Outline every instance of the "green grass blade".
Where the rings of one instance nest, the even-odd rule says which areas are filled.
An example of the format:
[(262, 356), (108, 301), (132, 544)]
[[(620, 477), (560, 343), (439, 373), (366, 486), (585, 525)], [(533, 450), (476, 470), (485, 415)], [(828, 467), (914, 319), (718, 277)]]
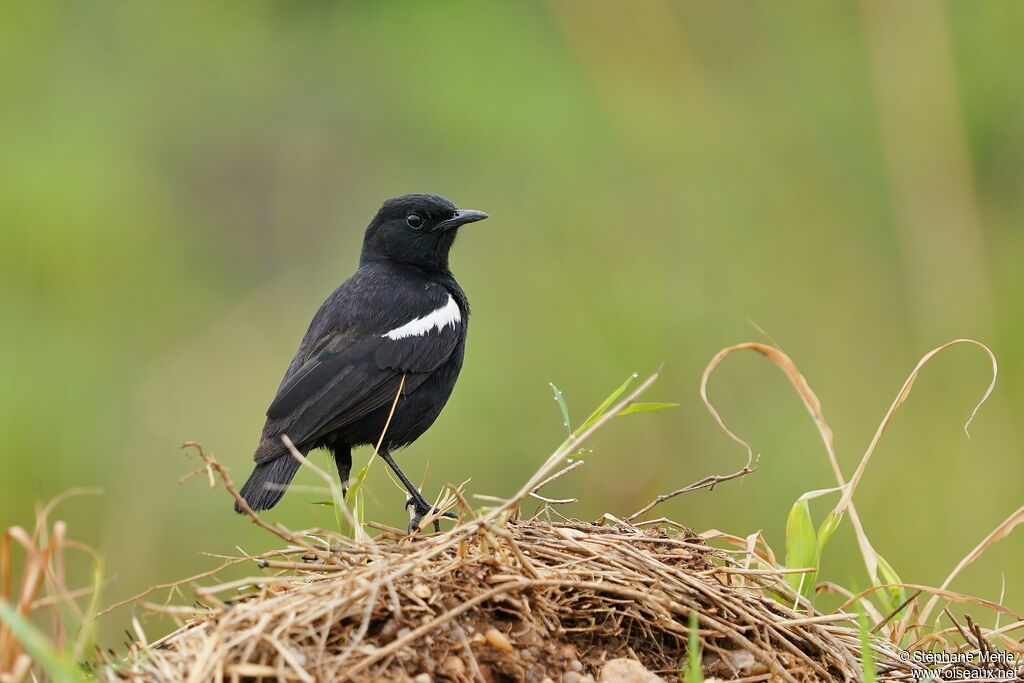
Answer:
[(626, 391), (633, 381), (638, 377), (638, 373), (634, 372), (627, 378), (625, 382), (601, 403), (572, 435), (574, 437), (582, 433), (601, 418), (608, 409), (615, 404)]
[(837, 515), (832, 512), (830, 512), (819, 528), (818, 535), (819, 558), (827, 542), (838, 527), (842, 520), (842, 514)]
[[(785, 564), (789, 569), (812, 567), (816, 567), (819, 554), (817, 537), (806, 500), (798, 500), (791, 509), (787, 520), (785, 547), (786, 551)], [(809, 596), (814, 585), (815, 573), (787, 574), (786, 578), (792, 587), (805, 597)]]
[(349, 530), (349, 524), (347, 519), (342, 520), (345, 529), (351, 531), (351, 538), (358, 538), (363, 524), (363, 515), (361, 502), (362, 496), (362, 487), (368, 475), (370, 465), (372, 457), (358, 472), (352, 480), (342, 505), (347, 505), (351, 516), (351, 519), (355, 521), (355, 527)]
[(558, 404), (563, 420), (563, 424), (571, 438), (573, 433), (571, 427), (570, 415), (568, 405), (563, 393), (558, 387), (551, 382), (548, 382), (554, 393), (554, 399)]
[(861, 611), (858, 618), (860, 637), (861, 660), (863, 677), (862, 677), (863, 683), (875, 683), (877, 678), (877, 674), (874, 657), (874, 653), (871, 647), (871, 640), (867, 620), (865, 613)]
[(689, 617), (688, 634), (686, 675), (684, 679), (685, 683), (703, 683), (702, 659), (701, 644), (699, 636), (699, 623), (697, 611), (691, 609)]
[[(881, 555), (877, 555), (879, 580), (883, 584), (902, 584), (903, 582), (892, 567)], [(888, 601), (886, 612), (891, 612), (905, 602), (906, 598), (906, 590), (901, 586), (894, 586), (882, 590)]]
[(332, 478), (330, 487), (333, 506), (332, 504), (337, 530), (342, 533), (346, 525), (345, 516), (342, 509), (345, 504), (343, 491), (341, 486), (334, 483)]
[(93, 572), (92, 590), (89, 603), (85, 612), (84, 616), (74, 648), (74, 661), (80, 661), (86, 653), (92, 651), (95, 642), (96, 624), (100, 608), (100, 602), (106, 565), (102, 559), (97, 558), (94, 565)]
[(677, 407), (681, 404), (677, 403), (665, 402), (647, 402), (645, 403), (634, 403), (622, 409), (617, 415), (620, 416), (636, 413), (647, 412)]
[(23, 617), (5, 600), (0, 597), (0, 620), (6, 624), (24, 649), (46, 672), (54, 681), (83, 681), (84, 677), (78, 670), (67, 654), (58, 652), (41, 632), (27, 620)]
[(362, 532), (364, 528), (365, 520), (365, 493), (361, 488), (357, 493), (355, 504), (355, 517), (356, 527)]

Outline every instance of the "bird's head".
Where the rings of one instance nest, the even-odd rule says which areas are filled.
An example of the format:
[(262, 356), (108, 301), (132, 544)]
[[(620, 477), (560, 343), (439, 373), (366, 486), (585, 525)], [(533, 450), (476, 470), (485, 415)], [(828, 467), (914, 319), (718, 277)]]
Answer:
[(487, 218), (487, 214), (483, 212), (457, 208), (451, 201), (434, 194), (408, 194), (385, 201), (366, 230), (361, 254), (360, 265), (379, 260), (389, 260), (432, 270), (446, 270), (448, 266), (448, 254), (460, 226)]

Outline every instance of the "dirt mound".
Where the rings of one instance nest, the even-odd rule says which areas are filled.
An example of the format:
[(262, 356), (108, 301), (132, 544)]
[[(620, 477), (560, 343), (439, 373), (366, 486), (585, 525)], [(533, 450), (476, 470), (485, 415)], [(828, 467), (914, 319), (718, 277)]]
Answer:
[[(282, 551), (277, 559), (261, 559), (262, 566), (284, 572), (242, 585), (237, 582), (200, 590), (200, 598), (210, 607), (180, 629), (147, 648), (122, 675), (164, 681), (263, 678), (286, 680), (405, 679), (424, 675), (443, 680), (532, 681), (600, 675), (606, 661), (622, 657), (636, 659), (654, 673), (675, 680), (686, 667), (691, 614), (697, 617), (705, 671), (729, 678), (760, 675), (781, 680), (856, 680), (860, 672), (857, 629), (822, 622), (787, 608), (768, 595), (768, 586), (787, 591), (779, 576), (747, 570), (685, 528), (669, 523), (648, 526), (557, 523), (535, 520), (492, 525), (473, 521), (447, 533), (409, 539), (384, 533), (372, 541), (313, 555), (299, 548)], [(237, 598), (238, 591), (255, 587), (253, 592)]]

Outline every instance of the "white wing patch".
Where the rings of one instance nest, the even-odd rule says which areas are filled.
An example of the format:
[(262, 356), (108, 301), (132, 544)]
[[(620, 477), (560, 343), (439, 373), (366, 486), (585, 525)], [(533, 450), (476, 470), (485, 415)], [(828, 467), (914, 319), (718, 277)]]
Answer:
[(440, 331), (449, 325), (454, 328), (457, 323), (461, 321), (461, 311), (450, 293), (446, 304), (424, 316), (416, 318), (401, 326), (387, 332), (381, 336), (395, 340), (409, 337), (425, 335), (435, 328)]

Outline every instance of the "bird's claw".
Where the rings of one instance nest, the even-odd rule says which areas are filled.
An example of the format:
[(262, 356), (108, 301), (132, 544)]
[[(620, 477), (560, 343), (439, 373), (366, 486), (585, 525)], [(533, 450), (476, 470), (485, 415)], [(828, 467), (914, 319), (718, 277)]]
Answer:
[[(452, 512), (442, 512), (425, 501), (421, 499), (409, 498), (406, 502), (406, 507), (410, 514), (410, 521), (407, 530), (410, 535), (416, 531), (422, 529), (420, 525), (423, 518), (429, 515), (440, 513), (439, 517), (451, 519), (458, 519), (457, 515)], [(433, 519), (433, 527), (435, 532), (440, 532), (440, 524), (439, 519)]]

